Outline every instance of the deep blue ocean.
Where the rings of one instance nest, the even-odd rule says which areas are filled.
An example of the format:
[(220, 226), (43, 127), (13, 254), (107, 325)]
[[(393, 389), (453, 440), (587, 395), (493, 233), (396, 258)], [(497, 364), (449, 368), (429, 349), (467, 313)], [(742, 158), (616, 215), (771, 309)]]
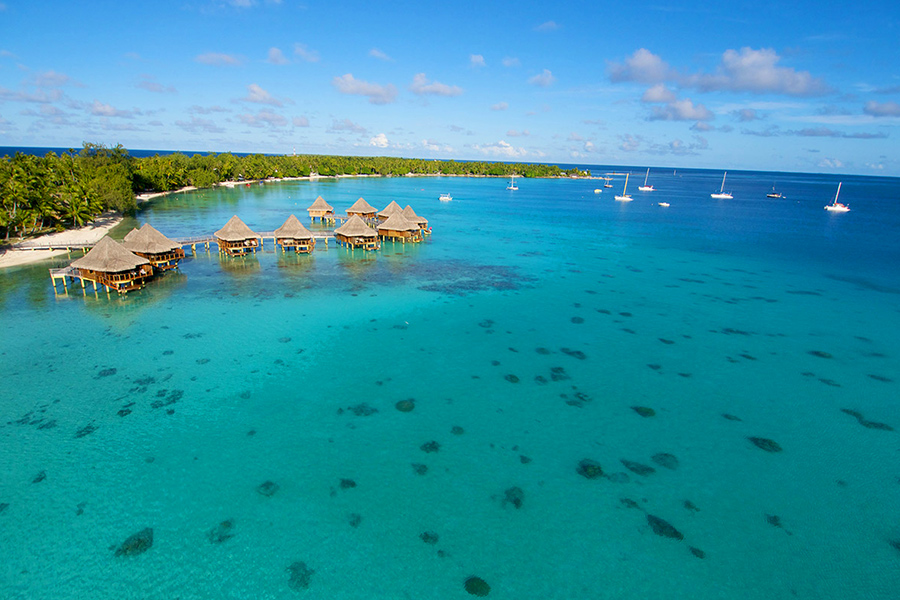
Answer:
[[(361, 196), (379, 210), (393, 200), (427, 218), (434, 233), (421, 245), (386, 244), (373, 254), (320, 244), (311, 256), (287, 255), (268, 246), (255, 257), (231, 260), (200, 248), (179, 269), (124, 297), (53, 291), (47, 269), (70, 262), (66, 257), (0, 273), (0, 597), (14, 599), (467, 598), (466, 581), (479, 576), (496, 599), (648, 599), (897, 598), (900, 578), (900, 179), (729, 171), (726, 186), (734, 200), (710, 199), (721, 183), (721, 171), (652, 169), (653, 193), (638, 192), (645, 169), (633, 169), (630, 204), (613, 201), (624, 181), (519, 179), (519, 191), (506, 191), (506, 180), (446, 177), (318, 179), (171, 194), (152, 201), (112, 233), (118, 238), (145, 221), (171, 237), (212, 233), (235, 214), (256, 230), (274, 230), (293, 212), (308, 224), (305, 210), (319, 194), (341, 213)], [(827, 213), (839, 182), (850, 213)], [(773, 185), (785, 198), (766, 199)]]

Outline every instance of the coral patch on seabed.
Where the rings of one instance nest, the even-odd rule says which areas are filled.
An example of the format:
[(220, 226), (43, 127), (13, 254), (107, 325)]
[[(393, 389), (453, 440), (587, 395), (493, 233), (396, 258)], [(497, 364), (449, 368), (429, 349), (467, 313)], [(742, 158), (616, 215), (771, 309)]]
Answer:
[(302, 591), (308, 589), (311, 581), (311, 578), (315, 571), (307, 566), (304, 562), (298, 561), (291, 564), (286, 570), (290, 573), (288, 585), (293, 591)]
[(207, 536), (210, 542), (214, 544), (219, 544), (233, 537), (234, 522), (231, 518), (222, 522), (207, 533)]
[(746, 438), (759, 448), (768, 452), (776, 453), (782, 451), (781, 446), (773, 440), (767, 438), (755, 437)]
[(601, 465), (597, 462), (591, 459), (583, 459), (578, 464), (576, 471), (579, 475), (589, 479), (595, 479), (603, 476), (603, 471)]
[(650, 514), (647, 514), (647, 521), (654, 533), (659, 536), (679, 540), (683, 540), (684, 536), (672, 525), (666, 521), (660, 518)]
[(257, 488), (257, 492), (262, 495), (267, 497), (271, 497), (278, 491), (280, 486), (276, 483), (268, 480), (261, 484)]
[(134, 556), (144, 553), (152, 547), (153, 543), (153, 528), (146, 528), (130, 536), (115, 549), (115, 556)]
[(652, 417), (656, 415), (655, 410), (651, 408), (642, 406), (632, 406), (631, 409), (641, 416), (646, 418), (647, 417)]
[(464, 587), (467, 592), (472, 595), (482, 597), (488, 596), (491, 590), (490, 585), (485, 581), (479, 577), (471, 576), (464, 581)]

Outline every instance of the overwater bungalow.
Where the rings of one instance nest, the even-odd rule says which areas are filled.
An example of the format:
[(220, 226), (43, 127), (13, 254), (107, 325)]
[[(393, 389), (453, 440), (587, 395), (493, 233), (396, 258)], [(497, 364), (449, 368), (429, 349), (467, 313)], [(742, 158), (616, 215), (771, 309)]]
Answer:
[(150, 260), (132, 253), (110, 237), (106, 236), (99, 241), (86, 255), (72, 262), (70, 266), (75, 270), (76, 276), (85, 281), (92, 281), (96, 291), (98, 284), (105, 286), (108, 291), (116, 291), (122, 293), (142, 288), (147, 278), (153, 275), (154, 270)]
[(416, 214), (410, 205), (408, 205), (402, 210), (402, 214), (406, 219), (406, 220), (416, 224), (419, 226), (423, 234), (430, 234), (431, 230), (428, 226), (428, 220)]
[(382, 210), (377, 213), (377, 218), (382, 221), (387, 219), (393, 214), (402, 212), (402, 208), (394, 201), (390, 201), (392, 202)]
[(402, 212), (396, 212), (377, 225), (377, 231), (382, 240), (396, 240), (404, 243), (409, 242), (418, 242), (422, 240), (422, 235), (421, 230), (418, 224), (410, 222), (403, 216)]
[(215, 234), (220, 253), (223, 252), (231, 256), (241, 256), (245, 255), (249, 252), (255, 252), (261, 245), (261, 239), (259, 235), (251, 230), (239, 217), (233, 216), (222, 229), (218, 230)]
[(368, 250), (375, 250), (378, 246), (378, 232), (370, 227), (359, 216), (355, 215), (349, 218), (345, 224), (334, 230), (335, 239), (343, 245), (355, 248), (359, 247)]
[(186, 256), (179, 244), (171, 240), (148, 223), (146, 223), (139, 229), (134, 229), (126, 235), (123, 241), (123, 246), (129, 251), (150, 261), (154, 268), (158, 270), (168, 270), (177, 268), (179, 261)]
[(347, 215), (350, 216), (356, 215), (364, 219), (373, 219), (376, 217), (377, 209), (372, 206), (361, 197), (349, 208), (346, 211)]
[(332, 222), (335, 220), (334, 209), (331, 205), (329, 205), (320, 195), (307, 210), (312, 222), (317, 218), (322, 222), (330, 221)]
[(295, 215), (291, 214), (282, 226), (274, 231), (275, 241), (276, 245), (280, 245), (283, 252), (290, 248), (298, 253), (309, 253), (315, 248), (315, 240), (312, 233), (301, 223)]

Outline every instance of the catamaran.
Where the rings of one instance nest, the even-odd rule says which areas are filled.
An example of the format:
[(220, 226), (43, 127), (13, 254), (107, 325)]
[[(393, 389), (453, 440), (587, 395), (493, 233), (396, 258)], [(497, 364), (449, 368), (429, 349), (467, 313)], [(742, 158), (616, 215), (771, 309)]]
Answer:
[(832, 204), (824, 206), (825, 210), (836, 212), (847, 212), (850, 210), (848, 205), (838, 202), (838, 200), (841, 188), (842, 182), (839, 182), (838, 188)]
[(624, 187), (621, 195), (616, 195), (615, 198), (616, 201), (629, 202), (633, 200), (631, 196), (626, 194), (629, 175), (630, 174), (626, 174), (626, 178)]
[(768, 198), (772, 198), (779, 199), (783, 197), (782, 193), (779, 193), (775, 191), (775, 186), (773, 183), (772, 191), (765, 196)]
[(638, 187), (639, 191), (648, 192), (654, 191), (654, 187), (652, 185), (648, 185), (647, 183), (649, 175), (649, 171), (650, 169), (648, 168), (645, 178), (644, 184)]
[(509, 183), (506, 189), (511, 191), (515, 191), (519, 189), (515, 182), (515, 175), (512, 175)]
[(725, 178), (727, 175), (726, 171), (723, 176), (722, 184), (718, 193), (712, 193), (710, 196), (715, 199), (733, 199), (733, 196), (729, 193), (724, 192), (724, 188)]
[(447, 202), (452, 201), (452, 196), (448, 193), (444, 193), (440, 195), (439, 200), (442, 202)]

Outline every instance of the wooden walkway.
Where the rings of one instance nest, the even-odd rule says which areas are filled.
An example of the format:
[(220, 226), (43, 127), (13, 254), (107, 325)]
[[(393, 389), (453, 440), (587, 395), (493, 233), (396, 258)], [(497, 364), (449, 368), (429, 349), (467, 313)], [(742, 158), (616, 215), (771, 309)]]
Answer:
[[(69, 242), (34, 241), (30, 242), (21, 242), (11, 247), (22, 250), (65, 250), (69, 253), (73, 250), (81, 250), (85, 251), (93, 247), (97, 242)], [(197, 245), (217, 244), (218, 240), (211, 234), (198, 236), (176, 237), (170, 239), (182, 247), (189, 246), (193, 248)], [(322, 241), (327, 245), (328, 241), (334, 239), (334, 232), (312, 232), (314, 238), (317, 242)], [(274, 245), (275, 239), (274, 231), (256, 233), (263, 241), (271, 239)]]

